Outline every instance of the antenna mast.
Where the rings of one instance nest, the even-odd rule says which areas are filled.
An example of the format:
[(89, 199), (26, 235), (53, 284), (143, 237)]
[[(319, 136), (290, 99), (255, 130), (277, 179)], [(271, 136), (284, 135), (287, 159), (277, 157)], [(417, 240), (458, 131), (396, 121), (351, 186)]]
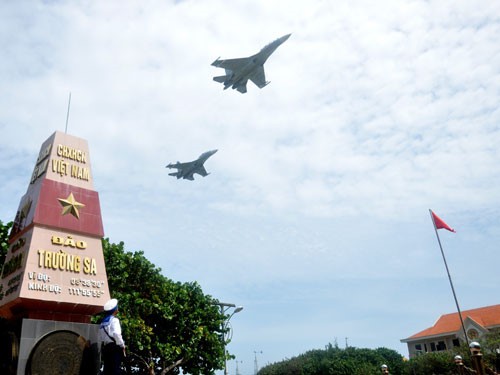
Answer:
[(260, 351), (254, 351), (255, 356), (254, 365), (254, 375), (257, 375), (258, 371), (258, 367), (257, 354), (261, 354), (264, 352)]
[(69, 96), (68, 105), (66, 121), (65, 130), (65, 134), (67, 134), (67, 130), (69, 117), (70, 108), (71, 98), (71, 93), (70, 91)]

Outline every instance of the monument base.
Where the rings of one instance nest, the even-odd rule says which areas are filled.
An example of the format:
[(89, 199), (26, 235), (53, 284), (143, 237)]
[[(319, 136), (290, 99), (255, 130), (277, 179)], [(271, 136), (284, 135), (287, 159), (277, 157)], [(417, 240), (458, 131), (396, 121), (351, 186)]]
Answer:
[(57, 375), (61, 374), (74, 375), (99, 375), (100, 361), (100, 344), (98, 340), (99, 325), (92, 324), (31, 319), (23, 319), (19, 343), (19, 349), (16, 375)]

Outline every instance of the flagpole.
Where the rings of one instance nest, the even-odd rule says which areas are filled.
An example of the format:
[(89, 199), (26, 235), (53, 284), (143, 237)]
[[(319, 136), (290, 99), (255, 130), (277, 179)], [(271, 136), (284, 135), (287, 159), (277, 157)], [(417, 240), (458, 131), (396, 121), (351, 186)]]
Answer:
[(466, 343), (468, 348), (469, 344), (469, 343), (464, 323), (459, 305), (458, 301), (453, 284), (449, 270), (445, 256), (438, 233), (436, 225), (434, 218), (434, 216), (431, 209), (429, 209), (430, 214), (433, 224), (438, 242), (447, 273), (449, 281), (452, 291), (456, 305), (457, 309), (464, 335)]

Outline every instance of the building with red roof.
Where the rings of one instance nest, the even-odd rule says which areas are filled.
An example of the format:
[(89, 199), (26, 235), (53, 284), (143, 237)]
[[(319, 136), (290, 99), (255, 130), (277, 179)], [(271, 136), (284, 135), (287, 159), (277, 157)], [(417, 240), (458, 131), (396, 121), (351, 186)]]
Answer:
[[(460, 343), (466, 341), (458, 312), (440, 316), (434, 325), (405, 339), (401, 339), (401, 342), (407, 343), (410, 358), (423, 353), (447, 350), (460, 346)], [(468, 310), (461, 312), (464, 323), (466, 333), (469, 340), (477, 340), (490, 331), (496, 329), (500, 329), (500, 304), (496, 305)]]

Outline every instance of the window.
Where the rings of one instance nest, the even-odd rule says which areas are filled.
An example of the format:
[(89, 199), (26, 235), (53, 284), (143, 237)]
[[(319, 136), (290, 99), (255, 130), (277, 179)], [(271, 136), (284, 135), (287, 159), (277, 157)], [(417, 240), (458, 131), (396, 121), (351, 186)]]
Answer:
[(433, 342), (429, 345), (431, 345), (431, 350), (432, 352), (436, 351), (436, 346), (434, 342)]
[(454, 347), (460, 347), (460, 343), (458, 337), (457, 339), (453, 339), (453, 340), (452, 342)]
[(446, 350), (446, 345), (444, 341), (439, 341), (437, 346), (437, 350), (439, 351), (443, 351)]

